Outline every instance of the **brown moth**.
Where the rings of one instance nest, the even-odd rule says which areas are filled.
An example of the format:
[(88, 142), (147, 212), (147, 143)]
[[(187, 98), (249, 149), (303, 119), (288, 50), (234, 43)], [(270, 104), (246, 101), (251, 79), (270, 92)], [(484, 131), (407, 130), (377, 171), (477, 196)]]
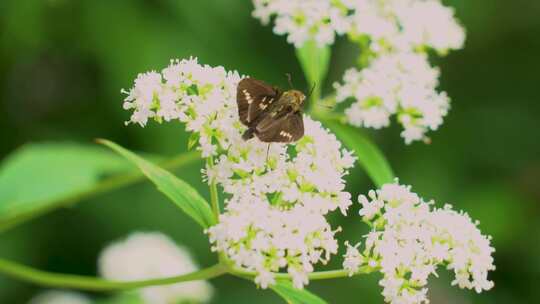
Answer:
[(282, 92), (279, 88), (271, 86), (262, 81), (251, 78), (246, 78), (240, 81), (237, 90), (237, 102), (240, 120), (248, 129), (242, 136), (245, 141), (255, 136), (263, 142), (272, 143), (272, 142), (289, 143), (299, 140), (304, 134), (304, 128), (302, 112), (303, 104), (307, 97), (300, 91), (294, 89)]

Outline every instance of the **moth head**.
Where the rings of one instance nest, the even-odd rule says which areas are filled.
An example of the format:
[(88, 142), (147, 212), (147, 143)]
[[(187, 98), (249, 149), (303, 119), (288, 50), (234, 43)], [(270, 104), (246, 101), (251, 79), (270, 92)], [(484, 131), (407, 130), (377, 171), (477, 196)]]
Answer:
[(296, 90), (290, 90), (284, 93), (284, 94), (288, 95), (291, 102), (291, 104), (295, 110), (299, 110), (301, 109), (306, 98), (305, 94), (300, 91)]

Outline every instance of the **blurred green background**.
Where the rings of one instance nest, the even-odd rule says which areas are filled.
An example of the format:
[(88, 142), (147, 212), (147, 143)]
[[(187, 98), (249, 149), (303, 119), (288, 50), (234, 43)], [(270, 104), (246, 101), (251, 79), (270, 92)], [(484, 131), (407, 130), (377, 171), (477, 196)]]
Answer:
[[(297, 87), (306, 87), (292, 46), (250, 17), (251, 1), (211, 0), (188, 1), (174, 0), (106, 1), (30, 0), (0, 0), (0, 158), (29, 142), (76, 142), (90, 144), (98, 137), (111, 139), (133, 150), (168, 156), (185, 151), (187, 138), (180, 123), (152, 124), (144, 129), (134, 125), (124, 126), (129, 114), (123, 110), (121, 88), (129, 88), (138, 72), (166, 67), (170, 58), (199, 57), (200, 62), (223, 66), (286, 87), (285, 73), (292, 73)], [(372, 133), (403, 183), (409, 184), (425, 198), (433, 198), (441, 205), (448, 201), (480, 221), (482, 231), (493, 236), (497, 270), (490, 276), (496, 283), (494, 290), (480, 295), (449, 286), (450, 278), (441, 270), (441, 278), (431, 280), (430, 296), (433, 303), (540, 303), (540, 155), (540, 2), (531, 0), (444, 1), (454, 7), (468, 34), (466, 48), (434, 62), (442, 69), (441, 86), (453, 98), (452, 109), (440, 131), (430, 133), (434, 143), (405, 146), (396, 127)], [(58, 210), (0, 234), (0, 256), (49, 271), (95, 275), (97, 254), (106, 244), (133, 231), (162, 231), (191, 248), (199, 264), (210, 265), (214, 260), (205, 237), (195, 224), (145, 182), (87, 200), (71, 208)], [(308, 288), (331, 303), (382, 303), (377, 274), (347, 279), (312, 282)], [(258, 303), (280, 303), (280, 299), (271, 292), (258, 290), (249, 282), (226, 276), (212, 281), (217, 290), (214, 303), (252, 303), (256, 296)], [(0, 276), (0, 303), (24, 303), (41, 288)], [(327, 90), (354, 61), (356, 48), (343, 39), (335, 45)], [(358, 241), (365, 230), (358, 217), (343, 218), (335, 213), (331, 221), (345, 228), (342, 237)], [(348, 179), (349, 189), (355, 196), (374, 187), (362, 171), (354, 170)], [(199, 163), (175, 172), (207, 195), (207, 189), (200, 180)], [(32, 188), (38, 180), (20, 186)], [(350, 214), (355, 215), (359, 207), (354, 206)]]

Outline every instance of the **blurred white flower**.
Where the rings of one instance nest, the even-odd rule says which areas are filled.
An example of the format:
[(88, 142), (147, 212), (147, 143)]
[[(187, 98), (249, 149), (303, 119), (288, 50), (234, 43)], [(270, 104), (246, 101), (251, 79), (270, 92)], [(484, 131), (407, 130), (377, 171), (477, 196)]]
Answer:
[(342, 102), (350, 98), (354, 100), (353, 104), (345, 111), (349, 124), (377, 129), (389, 125), (391, 116), (396, 115), (398, 122), (403, 126), (404, 130), (401, 134), (407, 144), (417, 140), (425, 139), (427, 130), (436, 130), (442, 123), (449, 109), (449, 99), (444, 92), (437, 92), (439, 70), (430, 66), (426, 55), (418, 53), (389, 53), (376, 58), (368, 67), (360, 71), (353, 68), (345, 73), (343, 84), (335, 84), (338, 102)]
[(349, 13), (349, 9), (345, 3), (350, 1), (330, 0), (252, 0), (255, 7), (252, 15), (266, 25), (275, 17), (274, 33), (281, 35), (287, 35), (287, 41), (299, 48), (308, 40), (315, 40), (319, 46), (330, 45), (334, 43), (336, 34), (341, 35), (348, 31), (350, 27)]
[(376, 0), (253, 0), (255, 8), (252, 15), (266, 25), (274, 19), (274, 32), (279, 35), (287, 35), (288, 42), (300, 47), (308, 40), (315, 40), (320, 46), (333, 44), (337, 35), (348, 33), (353, 37), (365, 36), (369, 38), (372, 50), (377, 53), (386, 51), (388, 48), (400, 51), (410, 51), (422, 48), (431, 48), (443, 55), (450, 50), (462, 48), (465, 40), (465, 34), (464, 30), (454, 17), (454, 9), (443, 5), (440, 0), (388, 0), (384, 1)]
[(440, 0), (389, 0), (385, 1), (375, 0), (356, 0), (350, 1), (353, 13), (350, 18), (352, 23), (351, 32), (352, 37), (367, 36), (371, 42), (371, 49), (376, 53), (384, 52), (390, 50), (405, 52), (426, 48), (433, 48), (441, 54), (445, 54), (450, 50), (460, 49), (464, 46), (465, 36), (464, 30), (454, 17), (454, 10), (443, 5)]
[[(373, 204), (384, 202), (381, 212), (372, 218), (364, 217), (374, 229), (366, 237), (363, 262), (369, 259), (376, 262), (368, 266), (376, 267), (384, 276), (379, 284), (384, 288), (383, 295), (388, 303), (428, 303), (427, 290), (428, 277), (432, 274), (436, 275), (436, 268), (440, 265), (454, 271), (455, 279), (452, 283), (462, 288), (474, 289), (478, 292), (491, 289), (494, 282), (487, 280), (488, 272), (495, 269), (492, 256), (494, 249), (490, 244), (491, 237), (482, 235), (478, 227), (478, 222), (473, 222), (466, 213), (454, 211), (450, 205), (445, 205), (443, 209), (433, 208), (433, 202), (425, 202), (415, 193), (411, 192), (410, 187), (396, 183), (383, 185), (381, 189), (370, 193), (369, 199), (364, 196), (360, 198), (363, 207), (360, 213), (373, 213), (364, 211), (365, 208), (371, 209)], [(358, 258), (359, 254), (354, 247), (349, 246), (343, 267), (352, 273), (357, 272), (361, 265)]]
[[(177, 276), (198, 270), (198, 268), (186, 249), (177, 245), (168, 237), (160, 233), (134, 233), (126, 239), (110, 245), (101, 253), (99, 260), (99, 270), (102, 276), (108, 279), (118, 281), (130, 281), (161, 278)], [(201, 303), (208, 303), (213, 293), (212, 286), (205, 281), (190, 281), (176, 284), (144, 288), (140, 290), (141, 297), (148, 303), (157, 304), (176, 303), (182, 301), (191, 301)]]
[(449, 110), (449, 99), (445, 92), (437, 92), (439, 70), (430, 66), (425, 50), (433, 49), (443, 56), (450, 50), (462, 48), (465, 40), (465, 32), (454, 17), (454, 9), (445, 6), (438, 0), (350, 0), (347, 6), (352, 7), (350, 37), (363, 41), (367, 39), (370, 50), (361, 50), (370, 54), (367, 66), (360, 70), (353, 68), (346, 71), (343, 78), (343, 84), (335, 84), (337, 101), (342, 102), (351, 98), (355, 101), (344, 111), (349, 123), (356, 126), (378, 129), (389, 126), (391, 117), (395, 114), (398, 121), (403, 127), (401, 134), (407, 144), (420, 140), (427, 141), (426, 133), (430, 130), (437, 130)]
[(84, 295), (76, 292), (66, 291), (53, 290), (49, 291), (45, 291), (33, 297), (29, 302), (29, 304), (89, 304), (93, 302), (90, 299)]
[(149, 88), (155, 96), (153, 103), (155, 109), (153, 119), (167, 119), (161, 113), (163, 97), (175, 94), (176, 98), (165, 101), (174, 105), (168, 108), (174, 109), (168, 117), (176, 117), (185, 124), (188, 131), (195, 133), (204, 157), (212, 157), (212, 161), (203, 171), (205, 181), (219, 184), (226, 194), (225, 211), (217, 225), (208, 229), (213, 248), (227, 254), (236, 264), (257, 272), (256, 282), (263, 288), (275, 282), (272, 272), (286, 270), (294, 277), (293, 284), (300, 289), (307, 281), (307, 274), (313, 271), (313, 264), (329, 261), (329, 255), (337, 253), (337, 242), (332, 229), (324, 217), (329, 212), (338, 209), (344, 214), (352, 203), (350, 194), (345, 191), (344, 176), (353, 165), (355, 160), (351, 153), (343, 148), (340, 142), (318, 122), (307, 116), (303, 117), (305, 136), (294, 144), (266, 144), (256, 138), (246, 141), (241, 137), (246, 128), (239, 121), (236, 99), (236, 89), (240, 78), (237, 72), (226, 72), (222, 67), (214, 68), (198, 65), (196, 59), (172, 61), (170, 66), (162, 71), (161, 91), (155, 92), (155, 86), (146, 86), (140, 90), (137, 81), (128, 98), (129, 108), (137, 107), (148, 93), (144, 88)]
[(400, 39), (404, 42), (414, 47), (426, 47), (433, 48), (441, 54), (445, 54), (450, 50), (462, 49), (465, 41), (465, 32), (463, 28), (457, 21), (454, 16), (454, 9), (443, 5), (439, 0), (417, 0), (411, 1), (393, 0), (393, 11), (401, 27), (401, 35)]

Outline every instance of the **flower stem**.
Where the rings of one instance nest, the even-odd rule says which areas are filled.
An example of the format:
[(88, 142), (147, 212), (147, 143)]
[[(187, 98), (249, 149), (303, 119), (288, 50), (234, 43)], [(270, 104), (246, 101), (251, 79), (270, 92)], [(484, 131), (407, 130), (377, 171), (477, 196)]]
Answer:
[(217, 264), (201, 270), (174, 277), (136, 281), (125, 282), (111, 281), (99, 278), (75, 275), (62, 274), (47, 272), (35, 269), (6, 260), (0, 259), (0, 272), (10, 277), (42, 286), (67, 289), (75, 289), (93, 291), (109, 291), (134, 289), (151, 286), (173, 284), (181, 282), (210, 279), (223, 275), (228, 271), (227, 267), (222, 264)]
[[(219, 204), (219, 198), (217, 186), (216, 182), (212, 180), (209, 180), (210, 184), (209, 186), (210, 190), (211, 206), (217, 223), (219, 220), (220, 209)], [(210, 156), (207, 160), (207, 165), (210, 169), (214, 164), (213, 157)]]
[[(107, 178), (98, 183), (93, 187), (83, 192), (80, 192), (47, 205), (41, 208), (33, 208), (32, 210), (18, 214), (5, 220), (0, 220), (0, 233), (5, 231), (31, 219), (38, 217), (58, 208), (71, 206), (83, 200), (133, 184), (144, 179), (144, 175), (139, 172), (132, 172), (118, 175)], [(199, 159), (200, 159), (200, 153), (196, 152), (189, 152), (180, 155), (161, 163), (161, 167), (168, 170), (172, 170), (193, 163)]]
[[(209, 180), (210, 184), (209, 185), (211, 203), (212, 211), (215, 218), (215, 222), (218, 223), (219, 221), (220, 210), (219, 201), (219, 196), (216, 182), (213, 180)], [(218, 258), (219, 262), (225, 265), (228, 265), (228, 261), (226, 255), (222, 252), (218, 252)], [(212, 156), (210, 156), (207, 160), (207, 166), (208, 168), (212, 168), (214, 164), (214, 160)]]
[[(0, 273), (12, 278), (42, 286), (53, 288), (86, 290), (100, 292), (115, 291), (135, 289), (153, 286), (166, 285), (190, 281), (205, 280), (217, 277), (228, 273), (245, 279), (252, 280), (257, 274), (244, 268), (228, 265), (224, 262), (219, 263), (204, 269), (189, 273), (173, 277), (126, 282), (114, 281), (94, 277), (46, 272), (13, 262), (2, 259), (0, 259)], [(321, 271), (308, 274), (309, 280), (320, 280), (350, 277), (348, 270), (331, 270), (329, 271)], [(291, 274), (286, 273), (275, 273), (275, 278), (279, 280), (292, 280)], [(361, 268), (358, 272), (352, 275), (368, 274), (374, 270), (370, 268)]]
[[(310, 273), (308, 275), (309, 280), (320, 280), (350, 277), (349, 271), (342, 269), (337, 270), (321, 271)], [(230, 273), (237, 276), (250, 279), (254, 278), (257, 275), (256, 272), (250, 271), (243, 268), (237, 267), (233, 267), (230, 269)], [(292, 278), (290, 274), (286, 273), (274, 273), (275, 278), (278, 280), (291, 280)], [(370, 273), (374, 270), (366, 268), (360, 268), (359, 272), (354, 273), (353, 276)]]

